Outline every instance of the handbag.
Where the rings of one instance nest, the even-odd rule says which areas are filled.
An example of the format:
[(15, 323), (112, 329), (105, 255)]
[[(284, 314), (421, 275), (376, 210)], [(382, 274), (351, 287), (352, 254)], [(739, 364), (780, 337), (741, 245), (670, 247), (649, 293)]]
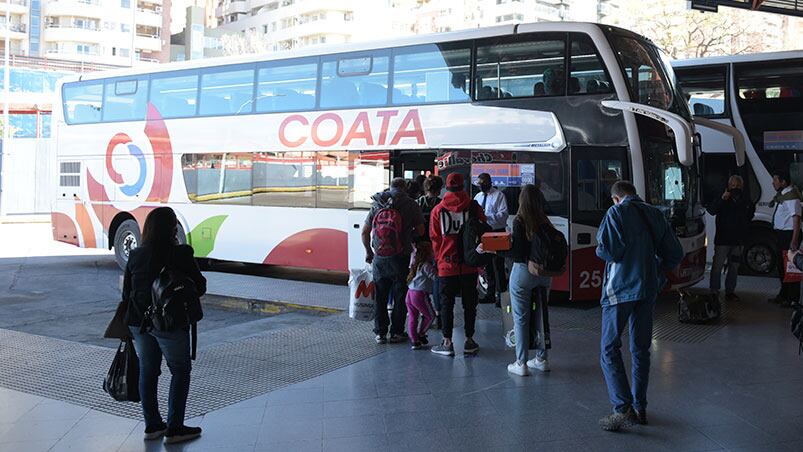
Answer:
[(114, 400), (122, 401), (141, 402), (138, 386), (139, 380), (139, 366), (138, 357), (135, 351), (132, 338), (128, 337), (120, 342), (112, 364), (103, 382), (103, 390), (111, 396)]
[(128, 308), (128, 302), (123, 299), (118, 305), (114, 315), (107, 327), (102, 338), (117, 339), (122, 340), (131, 336), (131, 334), (126, 324), (125, 319)]

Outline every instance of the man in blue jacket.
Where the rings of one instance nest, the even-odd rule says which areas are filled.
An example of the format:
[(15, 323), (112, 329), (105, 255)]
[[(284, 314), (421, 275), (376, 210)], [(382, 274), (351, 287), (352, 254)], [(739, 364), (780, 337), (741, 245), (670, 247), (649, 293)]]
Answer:
[[(657, 296), (667, 281), (663, 272), (679, 266), (684, 254), (682, 248), (673, 230), (660, 210), (644, 203), (638, 196), (632, 182), (618, 181), (610, 188), (614, 204), (608, 211), (598, 231), (596, 254), (607, 263), (601, 301), (602, 309), (601, 364), (614, 412), (600, 420), (600, 426), (606, 431), (615, 431), (635, 423), (646, 424), (646, 394), (648, 385), (654, 309)], [(628, 324), (632, 358), (632, 393), (621, 354), (621, 335)]]

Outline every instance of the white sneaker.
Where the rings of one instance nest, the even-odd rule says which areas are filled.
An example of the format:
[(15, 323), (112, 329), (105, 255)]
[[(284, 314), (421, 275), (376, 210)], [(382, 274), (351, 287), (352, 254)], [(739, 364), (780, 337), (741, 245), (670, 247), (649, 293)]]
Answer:
[(523, 376), (528, 376), (529, 372), (527, 366), (517, 361), (508, 365), (507, 368), (508, 372), (516, 375)]
[(529, 369), (536, 370), (543, 372), (549, 372), (550, 370), (548, 360), (544, 359), (545, 360), (541, 360), (537, 357), (530, 360), (528, 360), (526, 364)]

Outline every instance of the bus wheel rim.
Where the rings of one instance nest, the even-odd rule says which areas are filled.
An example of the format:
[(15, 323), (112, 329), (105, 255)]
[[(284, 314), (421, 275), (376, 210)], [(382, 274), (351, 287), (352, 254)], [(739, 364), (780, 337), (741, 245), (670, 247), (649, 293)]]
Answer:
[(131, 251), (137, 247), (137, 239), (132, 232), (127, 232), (124, 236), (122, 242), (122, 250), (125, 257), (128, 258)]

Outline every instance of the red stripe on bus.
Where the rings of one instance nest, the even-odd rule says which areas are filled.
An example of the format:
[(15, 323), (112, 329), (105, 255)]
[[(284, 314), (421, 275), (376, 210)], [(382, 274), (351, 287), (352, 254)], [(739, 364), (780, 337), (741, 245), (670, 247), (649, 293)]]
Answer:
[(292, 235), (278, 244), (263, 261), (264, 264), (292, 266), (348, 272), (348, 236), (346, 232), (333, 229), (320, 228), (302, 231)]

